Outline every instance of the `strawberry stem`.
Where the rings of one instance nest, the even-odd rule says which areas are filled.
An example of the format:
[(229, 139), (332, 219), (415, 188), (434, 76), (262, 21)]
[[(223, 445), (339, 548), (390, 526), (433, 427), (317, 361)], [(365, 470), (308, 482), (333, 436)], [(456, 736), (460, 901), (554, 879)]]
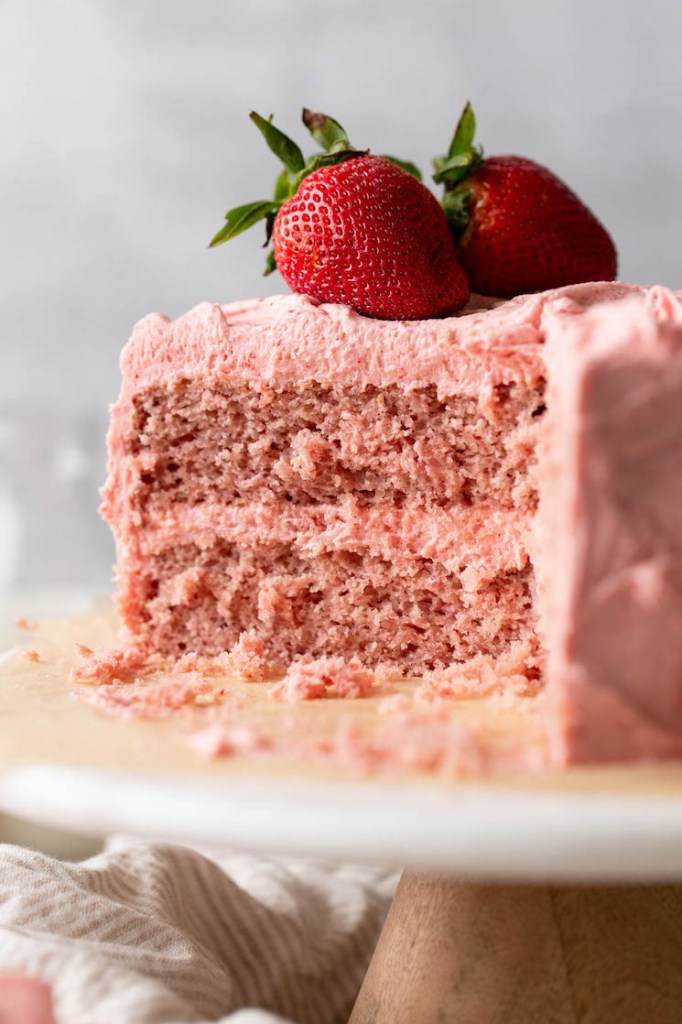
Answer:
[(481, 148), (473, 144), (476, 127), (476, 122), (471, 104), (467, 102), (457, 124), (447, 155), (435, 158), (433, 162), (435, 170), (433, 180), (437, 183), (444, 183), (446, 193), (455, 188), (481, 164), (483, 157), (483, 152)]
[(458, 190), (446, 191), (441, 202), (441, 205), (453, 233), (457, 238), (465, 230), (469, 221), (469, 199), (468, 190), (464, 188)]

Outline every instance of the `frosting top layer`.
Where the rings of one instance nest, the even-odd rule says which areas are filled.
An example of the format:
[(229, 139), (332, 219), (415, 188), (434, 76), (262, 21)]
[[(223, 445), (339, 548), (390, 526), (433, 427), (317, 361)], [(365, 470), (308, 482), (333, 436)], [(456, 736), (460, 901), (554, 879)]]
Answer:
[(254, 383), (261, 380), (270, 384), (309, 380), (356, 385), (419, 387), (435, 383), (440, 399), (455, 394), (479, 395), (497, 385), (516, 381), (532, 386), (544, 373), (542, 347), (546, 317), (554, 312), (579, 312), (596, 304), (644, 293), (644, 288), (618, 283), (592, 283), (526, 296), (507, 301), (475, 297), (460, 315), (442, 319), (406, 322), (373, 320), (340, 305), (318, 304), (304, 295), (286, 295), (226, 305), (203, 303), (174, 321), (160, 314), (151, 314), (139, 322), (121, 356), (124, 390), (171, 383), (180, 378), (225, 376), (234, 382)]

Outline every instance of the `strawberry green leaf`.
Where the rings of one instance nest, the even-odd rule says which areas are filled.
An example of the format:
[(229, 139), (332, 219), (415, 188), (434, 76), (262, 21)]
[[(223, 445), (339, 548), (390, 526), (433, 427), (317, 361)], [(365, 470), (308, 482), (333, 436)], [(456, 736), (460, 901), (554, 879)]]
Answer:
[(275, 251), (271, 249), (266, 256), (265, 268), (263, 272), (263, 276), (267, 276), (273, 272), (277, 269), (275, 256), (274, 252)]
[(467, 102), (457, 124), (447, 155), (435, 158), (433, 164), (435, 171), (433, 178), (435, 182), (444, 184), (446, 193), (454, 189), (466, 178), (473, 173), (483, 160), (483, 153), (481, 148), (473, 144), (476, 127), (476, 123), (471, 104)]
[(422, 174), (418, 167), (413, 162), (404, 160), (388, 155), (384, 154), (383, 158), (389, 161), (395, 165), (401, 168), (414, 177), (419, 181), (422, 181)]
[(274, 214), (278, 210), (280, 203), (273, 201), (257, 201), (232, 209), (226, 214), (224, 226), (218, 231), (209, 244), (209, 247), (214, 247), (227, 241), (249, 228), (260, 220)]
[(476, 123), (471, 103), (467, 102), (461, 115), (455, 130), (448, 153), (449, 157), (468, 152), (472, 149), (473, 141), (475, 135)]
[(441, 204), (447, 220), (454, 235), (457, 237), (464, 231), (468, 224), (470, 215), (469, 208), (469, 196), (467, 187), (463, 187), (462, 189), (446, 192), (443, 197)]
[(310, 132), (317, 143), (327, 152), (333, 149), (347, 149), (349, 145), (348, 137), (344, 128), (334, 119), (324, 113), (314, 112), (304, 107), (302, 114), (303, 123)]
[(442, 182), (451, 187), (457, 184), (481, 163), (481, 155), (476, 149), (469, 149), (468, 151), (451, 155), (444, 159), (438, 158), (434, 163), (437, 169), (433, 176), (433, 180), (437, 183)]
[(269, 148), (282, 162), (287, 169), (295, 174), (303, 169), (305, 162), (302, 152), (296, 143), (274, 126), (271, 122), (255, 112), (251, 112), (249, 117), (262, 133)]
[(290, 173), (285, 167), (276, 180), (274, 192), (274, 200), (282, 202), (289, 198), (293, 193), (293, 187)]

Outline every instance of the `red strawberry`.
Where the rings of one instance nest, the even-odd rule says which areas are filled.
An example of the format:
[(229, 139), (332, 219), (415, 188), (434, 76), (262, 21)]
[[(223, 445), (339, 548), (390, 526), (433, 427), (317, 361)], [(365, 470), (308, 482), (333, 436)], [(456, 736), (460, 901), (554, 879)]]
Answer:
[(366, 315), (388, 319), (414, 319), (443, 316), (464, 306), (469, 296), (468, 285), (460, 267), (447, 223), (435, 197), (411, 175), (384, 158), (364, 154), (331, 167), (321, 168), (305, 179), (293, 197), (285, 202), (274, 219), (273, 240), (277, 268), (292, 289), (323, 301), (343, 303)]
[(387, 319), (415, 319), (444, 316), (459, 310), (469, 299), (469, 286), (459, 263), (448, 223), (434, 195), (422, 185), (414, 165), (352, 149), (341, 126), (331, 118), (304, 110), (303, 121), (326, 151), (305, 161), (298, 146), (258, 115), (250, 115), (285, 166), (277, 181), (274, 199), (237, 208), (226, 215), (226, 224), (210, 245), (222, 243), (264, 217), (275, 248), (265, 272), (277, 268), (292, 289), (323, 302), (343, 303), (365, 315)]
[(494, 156), (483, 160), (481, 151), (473, 145), (476, 120), (468, 103), (458, 124), (448, 155), (435, 161), (436, 173), (433, 180), (445, 183), (443, 207), (456, 240), (459, 257), (475, 293), (505, 297), (587, 281), (614, 280), (617, 270), (617, 257), (614, 243), (604, 227), (568, 186), (547, 169), (531, 160), (517, 156)]

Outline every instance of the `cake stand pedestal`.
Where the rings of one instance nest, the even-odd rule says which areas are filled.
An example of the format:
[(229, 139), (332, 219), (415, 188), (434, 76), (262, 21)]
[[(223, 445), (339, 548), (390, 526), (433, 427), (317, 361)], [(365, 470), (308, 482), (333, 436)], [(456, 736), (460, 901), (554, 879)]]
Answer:
[(441, 876), (404, 873), (382, 935), (350, 1020), (350, 1024), (524, 1024), (642, 1024), (647, 1021), (665, 1024), (679, 1022), (682, 1015), (682, 888), (674, 886), (648, 887), (576, 887), (463, 884)]

